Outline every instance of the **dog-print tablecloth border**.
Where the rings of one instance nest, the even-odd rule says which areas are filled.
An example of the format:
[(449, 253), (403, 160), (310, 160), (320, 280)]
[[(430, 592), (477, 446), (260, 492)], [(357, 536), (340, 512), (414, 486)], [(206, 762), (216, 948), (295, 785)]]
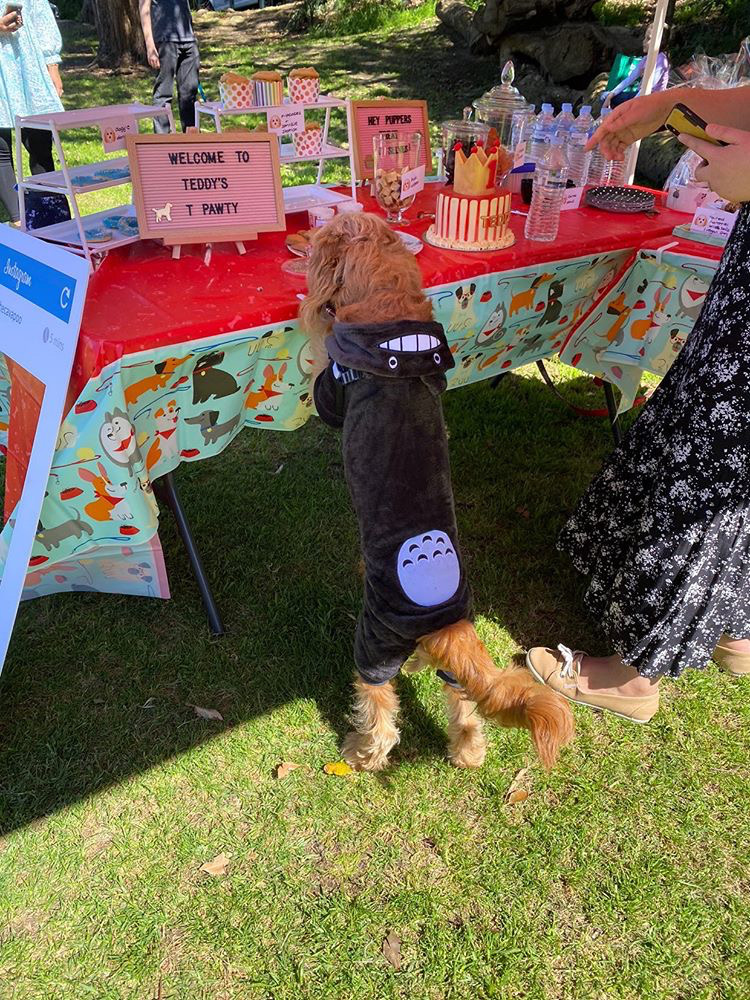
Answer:
[(632, 406), (644, 370), (663, 376), (668, 371), (685, 342), (701, 310), (718, 262), (707, 259), (666, 252), (660, 256), (652, 251), (640, 251), (633, 265), (619, 280), (574, 333), (561, 352), (561, 360), (588, 373), (601, 375), (620, 388), (623, 400), (621, 410)]
[[(169, 595), (158, 540), (158, 510), (151, 485), (153, 480), (177, 468), (181, 462), (202, 459), (221, 452), (245, 425), (290, 430), (301, 426), (313, 412), (310, 386), (312, 367), (307, 338), (293, 325), (279, 325), (221, 335), (185, 345), (127, 356), (110, 365), (87, 384), (62, 423), (32, 555), (26, 597), (74, 589), (163, 596)], [(0, 538), (0, 561), (12, 529), (12, 515)], [(103, 570), (97, 569), (96, 559), (104, 549)], [(63, 572), (50, 572), (63, 562)], [(115, 561), (125, 560), (116, 570)]]
[[(312, 361), (306, 336), (292, 323), (236, 332), (121, 358), (89, 381), (62, 424), (31, 563), (28, 597), (59, 590), (88, 589), (164, 596), (166, 585), (158, 542), (158, 510), (150, 483), (185, 462), (211, 457), (224, 449), (245, 426), (294, 431), (314, 413), (311, 390)], [(557, 352), (565, 336), (612, 280), (628, 255), (615, 253), (493, 275), (429, 290), (437, 318), (446, 328), (456, 362), (448, 380), (451, 387), (477, 381)], [(105, 550), (101, 573), (93, 559)], [(69, 567), (85, 560), (77, 578)], [(150, 546), (145, 559), (138, 558), (143, 546)], [(50, 572), (63, 562), (67, 570)], [(123, 559), (123, 568), (116, 570), (117, 559)]]
[(435, 318), (443, 324), (457, 365), (448, 375), (449, 388), (464, 385), (500, 374), (542, 358), (557, 354), (569, 333), (616, 278), (630, 257), (627, 250), (477, 277), (469, 281), (428, 289), (427, 293), (434, 303)]

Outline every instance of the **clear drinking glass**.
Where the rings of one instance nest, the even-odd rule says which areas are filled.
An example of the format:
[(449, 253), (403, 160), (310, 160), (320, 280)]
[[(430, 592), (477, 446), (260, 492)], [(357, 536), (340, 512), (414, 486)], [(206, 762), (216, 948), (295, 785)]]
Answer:
[(386, 213), (386, 222), (396, 224), (403, 222), (403, 214), (413, 203), (416, 194), (402, 196), (402, 178), (405, 173), (417, 167), (420, 161), (421, 133), (394, 131), (373, 136), (374, 172), (373, 184), (375, 197), (378, 204)]

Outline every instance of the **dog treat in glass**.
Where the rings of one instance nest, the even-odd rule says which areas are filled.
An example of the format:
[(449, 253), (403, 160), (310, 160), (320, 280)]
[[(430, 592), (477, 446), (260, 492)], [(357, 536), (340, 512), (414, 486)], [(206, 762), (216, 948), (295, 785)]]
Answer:
[(394, 224), (403, 222), (403, 212), (412, 205), (415, 195), (411, 194), (402, 198), (402, 182), (404, 174), (418, 166), (420, 157), (421, 134), (417, 132), (409, 133), (402, 133), (394, 131), (373, 136), (374, 170), (373, 190), (376, 201), (386, 211), (386, 221)]
[(289, 97), (293, 103), (317, 103), (320, 93), (320, 80), (317, 71), (311, 67), (292, 69), (287, 78)]

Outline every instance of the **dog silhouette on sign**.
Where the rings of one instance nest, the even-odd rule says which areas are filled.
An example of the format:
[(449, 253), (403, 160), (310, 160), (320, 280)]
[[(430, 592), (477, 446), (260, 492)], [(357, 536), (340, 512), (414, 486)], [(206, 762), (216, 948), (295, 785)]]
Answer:
[(153, 208), (152, 210), (155, 214), (155, 223), (165, 222), (163, 221), (171, 222), (171, 211), (173, 206), (172, 203), (168, 202), (161, 208)]

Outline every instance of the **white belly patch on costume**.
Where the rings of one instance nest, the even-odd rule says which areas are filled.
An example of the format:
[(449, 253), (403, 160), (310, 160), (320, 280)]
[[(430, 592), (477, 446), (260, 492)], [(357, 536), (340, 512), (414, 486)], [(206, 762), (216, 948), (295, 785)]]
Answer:
[(409, 538), (402, 544), (397, 557), (397, 571), (399, 582), (406, 596), (418, 606), (431, 607), (444, 603), (454, 596), (460, 585), (460, 566), (454, 545), (447, 533), (440, 531), (430, 531)]

